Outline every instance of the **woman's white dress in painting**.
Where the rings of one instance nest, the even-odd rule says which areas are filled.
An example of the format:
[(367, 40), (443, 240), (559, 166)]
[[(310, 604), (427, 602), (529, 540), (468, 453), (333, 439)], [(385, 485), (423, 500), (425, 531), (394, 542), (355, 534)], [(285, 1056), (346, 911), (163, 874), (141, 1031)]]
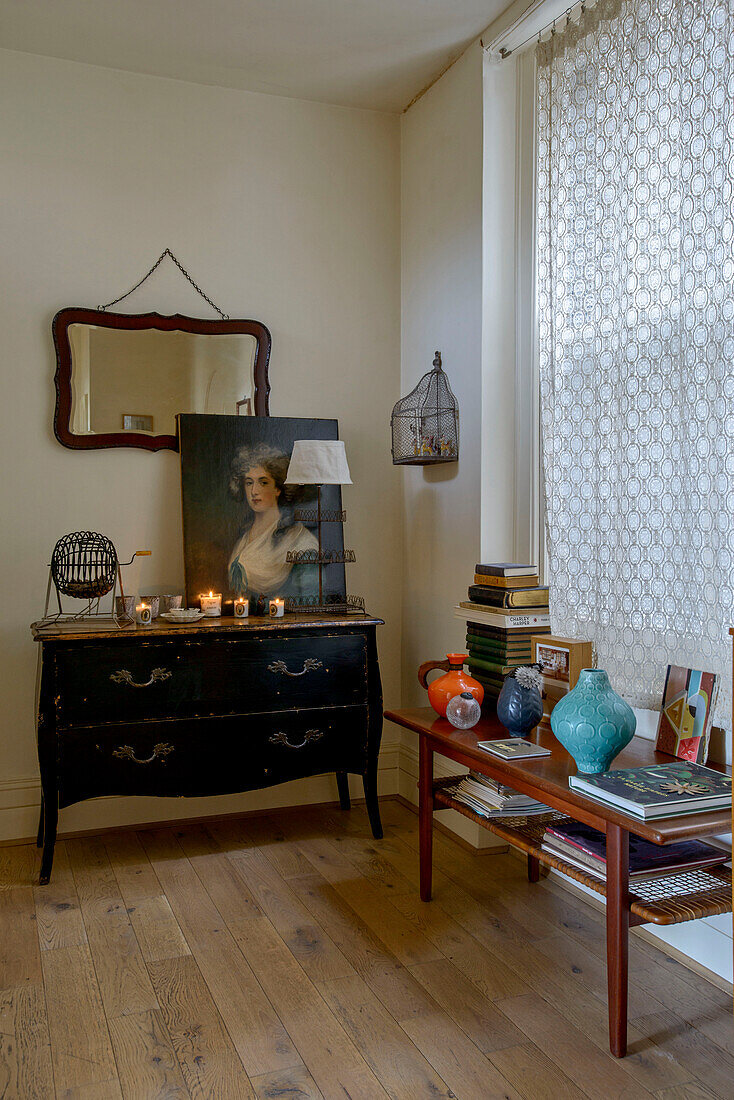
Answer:
[(232, 592), (237, 595), (246, 595), (253, 599), (258, 597), (291, 596), (301, 597), (318, 594), (318, 565), (289, 564), (286, 560), (289, 551), (318, 550), (317, 538), (300, 522), (281, 528), (283, 517), (277, 513), (272, 524), (253, 537), (253, 528), (249, 527), (236, 543), (229, 561), (229, 576)]

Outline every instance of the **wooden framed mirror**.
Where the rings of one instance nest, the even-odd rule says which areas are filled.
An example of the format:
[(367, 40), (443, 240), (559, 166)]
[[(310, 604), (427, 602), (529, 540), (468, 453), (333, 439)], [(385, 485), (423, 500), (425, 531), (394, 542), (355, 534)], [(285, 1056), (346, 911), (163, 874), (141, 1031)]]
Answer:
[(127, 447), (179, 450), (175, 414), (186, 412), (268, 416), (270, 384), (267, 376), (272, 339), (266, 325), (254, 320), (208, 320), (180, 315), (140, 314), (117, 314), (95, 309), (65, 308), (56, 314), (52, 326), (57, 359), (54, 432), (61, 445), (76, 449)]

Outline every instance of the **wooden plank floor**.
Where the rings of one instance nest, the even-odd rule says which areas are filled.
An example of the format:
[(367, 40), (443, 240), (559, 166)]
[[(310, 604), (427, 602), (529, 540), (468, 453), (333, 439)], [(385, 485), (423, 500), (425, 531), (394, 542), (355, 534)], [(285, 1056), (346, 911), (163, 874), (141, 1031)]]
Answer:
[(521, 862), (506, 854), (473, 855), (440, 833), (435, 842), (435, 901), (425, 905), (418, 900), (417, 817), (397, 800), (382, 803), (385, 839), (373, 841), (364, 810), (310, 809), (60, 842), (51, 885), (37, 887), (38, 853), (31, 845), (0, 849), (0, 1096), (4, 1100), (193, 1098), (200, 1100), (303, 1098), (330, 1100), (449, 1100), (613, 1100), (722, 1100), (734, 1097), (734, 1035), (729, 996), (638, 938), (631, 941), (630, 1056), (617, 1062), (607, 1051), (604, 926), (600, 914), (547, 881), (529, 885)]

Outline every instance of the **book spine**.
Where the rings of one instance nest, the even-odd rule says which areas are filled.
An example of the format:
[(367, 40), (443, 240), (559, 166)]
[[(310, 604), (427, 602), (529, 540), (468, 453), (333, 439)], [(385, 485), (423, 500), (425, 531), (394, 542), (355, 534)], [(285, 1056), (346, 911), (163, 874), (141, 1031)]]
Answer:
[(471, 659), (472, 665), (493, 674), (504, 676), (513, 671), (523, 663), (521, 661), (508, 663), (497, 662), (477, 657), (471, 654)]
[(549, 628), (532, 629), (517, 632), (516, 634), (509, 635), (507, 630), (498, 627), (492, 626), (484, 622), (478, 622), (467, 621), (467, 631), (480, 637), (490, 638), (504, 642), (511, 641), (514, 643), (523, 642), (530, 644), (530, 639), (537, 634), (541, 634), (549, 632)]
[(550, 614), (525, 614), (521, 612), (511, 612), (505, 609), (496, 609), (489, 611), (485, 608), (472, 606), (469, 602), (460, 602), (458, 609), (459, 614), (470, 622), (474, 621), (472, 615), (481, 616), (479, 621), (507, 630), (517, 630), (521, 629), (535, 631), (544, 628), (550, 629)]
[(531, 659), (531, 649), (529, 645), (514, 646), (509, 644), (501, 643), (494, 645), (489, 645), (477, 642), (471, 638), (467, 638), (467, 650), (471, 653), (475, 653), (479, 656), (484, 655), (489, 658), (493, 657), (497, 658), (501, 657), (516, 658), (529, 662)]
[(484, 686), (489, 686), (500, 690), (504, 682), (504, 676), (493, 673), (487, 670), (473, 665), (469, 662), (468, 666), (471, 674), (476, 679)]
[(576, 840), (558, 832), (549, 826), (546, 831), (552, 836), (559, 847), (569, 846), (595, 860), (605, 864), (606, 862), (606, 857), (599, 854)]
[(492, 577), (476, 573), (474, 575), (474, 584), (493, 589), (506, 591), (537, 586), (539, 583), (539, 578), (537, 574), (532, 576), (518, 577)]
[(520, 608), (524, 607), (543, 608), (547, 609), (549, 605), (548, 590), (539, 588), (510, 590), (488, 590), (478, 585), (469, 586), (468, 593), (468, 600), (493, 607), (504, 608)]
[(511, 563), (489, 564), (484, 564), (480, 563), (475, 565), (475, 573), (482, 575), (503, 577), (532, 576), (538, 572), (534, 567), (517, 565)]

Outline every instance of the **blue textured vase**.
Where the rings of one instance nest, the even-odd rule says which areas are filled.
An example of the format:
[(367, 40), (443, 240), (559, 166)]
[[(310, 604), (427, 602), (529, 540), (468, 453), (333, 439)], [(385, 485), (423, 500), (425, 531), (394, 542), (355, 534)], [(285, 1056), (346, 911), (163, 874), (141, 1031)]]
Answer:
[(606, 671), (594, 669), (583, 669), (573, 689), (557, 702), (550, 716), (551, 729), (558, 740), (574, 759), (580, 772), (597, 773), (608, 770), (614, 758), (631, 740), (636, 728), (636, 719), (632, 708), (612, 689)]
[(497, 701), (496, 710), (498, 718), (512, 736), (522, 737), (538, 725), (543, 713), (542, 697), (540, 691), (534, 688), (523, 687), (513, 676), (508, 675), (505, 679)]

